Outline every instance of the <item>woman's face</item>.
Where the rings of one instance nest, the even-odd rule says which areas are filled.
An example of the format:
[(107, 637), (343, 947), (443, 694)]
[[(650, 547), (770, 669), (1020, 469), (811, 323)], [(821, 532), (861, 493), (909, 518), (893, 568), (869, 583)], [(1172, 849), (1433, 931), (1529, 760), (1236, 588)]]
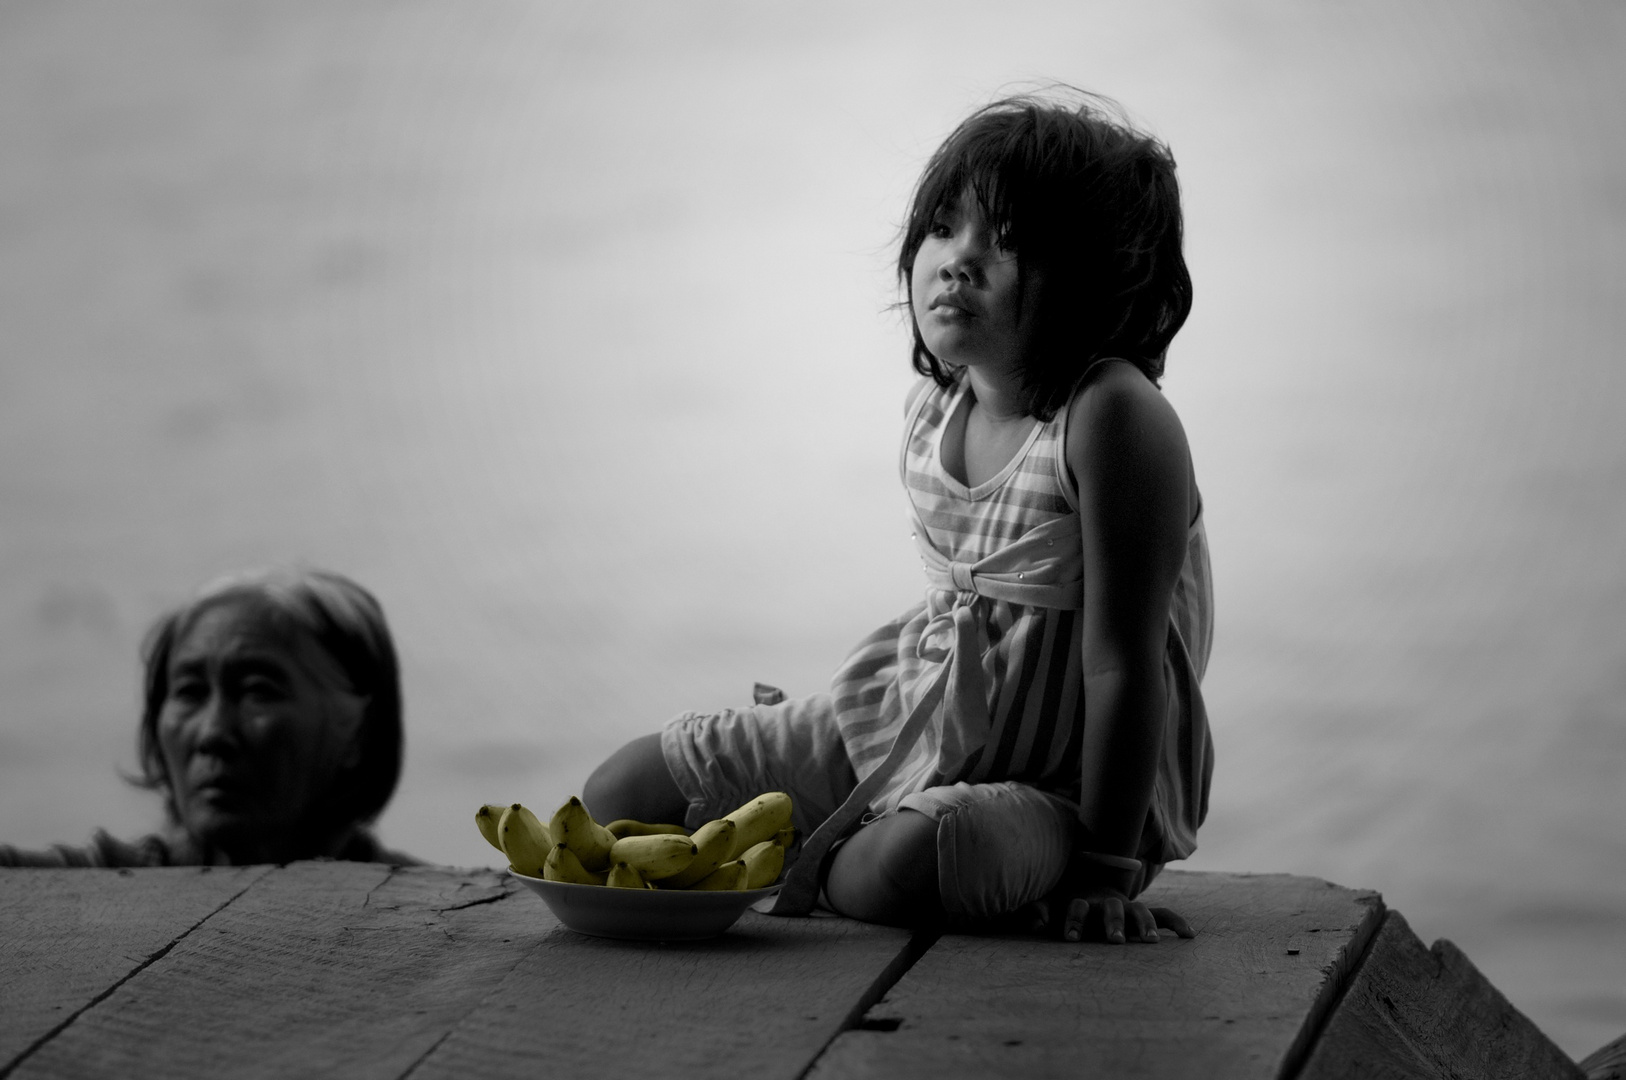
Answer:
[(317, 645), (300, 631), (280, 631), (255, 605), (227, 600), (204, 609), (176, 641), (169, 656), (166, 693), (157, 719), (157, 736), (180, 821), (190, 834), (231, 856), (233, 862), (276, 861), (313, 854), (282, 851), (309, 808), (325, 794), (340, 771), (356, 761), (362, 707), (359, 699), (329, 689), (342, 676)]
[(1030, 342), (1041, 282), (1031, 268), (1024, 278), (1014, 251), (1003, 248), (974, 196), (967, 192), (955, 206), (938, 214), (916, 253), (910, 275), (912, 310), (926, 348), (941, 361), (953, 365), (1015, 370), (1021, 365)]

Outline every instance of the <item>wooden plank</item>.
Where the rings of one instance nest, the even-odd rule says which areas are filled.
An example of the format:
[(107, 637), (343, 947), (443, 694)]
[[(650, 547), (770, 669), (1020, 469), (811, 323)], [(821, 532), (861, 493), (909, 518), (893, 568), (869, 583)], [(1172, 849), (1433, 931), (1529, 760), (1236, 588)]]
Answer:
[(1626, 1034), (1623, 1034), (1597, 1050), (1589, 1054), (1578, 1063), (1588, 1080), (1626, 1080)]
[(796, 1077), (845, 1024), (876, 981), (901, 971), (910, 937), (903, 931), (836, 919), (792, 920), (749, 913), (734, 930), (714, 941), (677, 945), (618, 942), (583, 937), (561, 927), (541, 901), (494, 872), (299, 862), (271, 872), (17, 1064), (14, 1077), (272, 1077), (533, 1076), (541, 1058), (556, 1064), (560, 1076), (620, 1076), (643, 1070), (686, 1076), (707, 1072), (721, 1060), (749, 1062), (752, 1075)]
[(266, 873), (241, 895), (63, 1029), (15, 1068), (14, 1077), (282, 1077), (295, 1076), (400, 1077), (495, 986), (523, 955), (538, 926), (536, 901), (496, 872), (387, 867), (370, 863), (302, 862)]
[(1293, 876), (1166, 872), (1148, 892), (1148, 901), (1180, 911), (1199, 933), (1192, 941), (1167, 936), (1156, 945), (1071, 944), (1035, 939), (945, 935), (868, 1013), (859, 1028), (842, 1034), (816, 1063), (810, 1080), (869, 1077), (891, 1080), (947, 1076), (1169, 1078), (1274, 1077), (1295, 1068), (1319, 1021), (1336, 1000), (1347, 971), (1381, 921), (1383, 906), (1378, 895)]
[(826, 1044), (874, 998), (865, 996), (878, 983), (889, 985), (913, 959), (906, 932), (842, 919), (787, 919), (749, 912), (725, 937), (706, 942), (660, 945), (586, 938), (561, 928), (545, 933), (494, 994), (425, 1059), (411, 1080), (552, 1076), (583, 1080), (595, 1078), (745, 1076), (758, 1080), (798, 1078)]
[(1504, 997), (1450, 941), (1440, 940), (1426, 950), (1398, 912), (1389, 912), (1365, 960), (1307, 1060), (1300, 1080), (1359, 1080), (1477, 1078), (1491, 1080), (1584, 1080), (1585, 1073)]
[(171, 868), (138, 871), (105, 869), (0, 869), (0, 1072), (165, 950), (230, 901), (268, 869), (258, 868)]

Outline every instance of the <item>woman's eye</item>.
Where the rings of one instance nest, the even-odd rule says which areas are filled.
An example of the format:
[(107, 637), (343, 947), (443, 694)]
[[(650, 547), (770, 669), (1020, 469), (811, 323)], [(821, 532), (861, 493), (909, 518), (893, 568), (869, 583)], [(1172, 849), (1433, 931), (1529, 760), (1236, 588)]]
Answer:
[(169, 690), (168, 697), (172, 700), (182, 704), (195, 704), (206, 699), (208, 695), (207, 685), (200, 682), (185, 681), (172, 684)]
[(928, 235), (938, 239), (945, 239), (952, 235), (952, 229), (946, 222), (940, 221), (933, 221), (928, 229)]
[(253, 679), (245, 682), (242, 687), (241, 692), (244, 699), (263, 703), (282, 700), (285, 695), (280, 685), (265, 679)]

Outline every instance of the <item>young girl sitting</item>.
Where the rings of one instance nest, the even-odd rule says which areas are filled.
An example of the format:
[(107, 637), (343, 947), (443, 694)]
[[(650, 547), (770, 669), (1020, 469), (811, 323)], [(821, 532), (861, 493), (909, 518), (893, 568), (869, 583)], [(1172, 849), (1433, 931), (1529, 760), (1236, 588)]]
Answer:
[(583, 793), (595, 816), (699, 825), (770, 789), (791, 794), (802, 845), (775, 912), (802, 915), (818, 902), (850, 917), (897, 925), (1040, 925), (1069, 939), (1156, 942), (1159, 926), (1191, 936), (1181, 916), (1134, 899), (1167, 862), (1189, 856), (1207, 808), (1213, 750), (1199, 685), (1210, 652), (1212, 593), (1200, 500), (1182, 424), (1157, 387), (1168, 348), (1192, 302), (1174, 163), (1165, 146), (1119, 119), (1108, 101), (1014, 97), (978, 110), (932, 156), (913, 196), (897, 264), (914, 325), (913, 367), (924, 377), (909, 395), (900, 466), (928, 586), (923, 602), (865, 638), (835, 673), (830, 692), (788, 702), (764, 693), (751, 708), (679, 716), (660, 732), (632, 741), (594, 771)]

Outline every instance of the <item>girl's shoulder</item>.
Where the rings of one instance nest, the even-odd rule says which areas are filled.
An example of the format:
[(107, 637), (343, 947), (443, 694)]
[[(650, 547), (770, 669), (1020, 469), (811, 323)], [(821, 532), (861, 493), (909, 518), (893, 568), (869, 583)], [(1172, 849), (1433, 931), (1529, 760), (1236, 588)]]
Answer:
[(1184, 431), (1176, 412), (1160, 389), (1135, 365), (1126, 361), (1104, 361), (1095, 365), (1075, 389), (1064, 410), (1068, 443), (1076, 438), (1090, 438), (1108, 434), (1125, 425), (1148, 429), (1146, 434), (1154, 439), (1171, 438), (1184, 446)]
[(1133, 474), (1152, 477), (1190, 474), (1190, 453), (1184, 430), (1176, 411), (1158, 387), (1134, 364), (1127, 362), (1101, 362), (1089, 372), (1069, 400), (1065, 412), (1064, 452), (1070, 469), (1077, 477), (1099, 470), (1130, 470)]
[(958, 380), (946, 388), (939, 386), (934, 379), (928, 376), (922, 376), (915, 381), (906, 395), (904, 412), (906, 417), (912, 416), (923, 400), (934, 393), (952, 393), (958, 385)]

